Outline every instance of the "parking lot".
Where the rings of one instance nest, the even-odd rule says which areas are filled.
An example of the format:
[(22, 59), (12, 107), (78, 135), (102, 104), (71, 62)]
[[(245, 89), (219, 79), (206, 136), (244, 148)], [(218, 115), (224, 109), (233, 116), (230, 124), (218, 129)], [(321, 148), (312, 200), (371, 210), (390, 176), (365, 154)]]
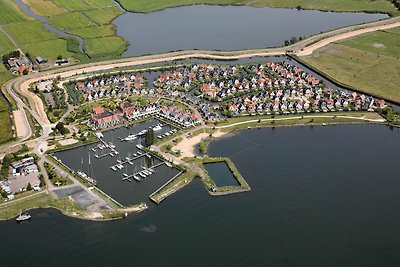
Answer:
[(16, 193), (21, 191), (25, 188), (27, 187), (28, 183), (30, 183), (32, 187), (35, 185), (40, 185), (39, 174), (40, 173), (36, 172), (35, 173), (31, 173), (27, 175), (20, 175), (18, 176), (10, 175), (8, 179), (12, 193)]

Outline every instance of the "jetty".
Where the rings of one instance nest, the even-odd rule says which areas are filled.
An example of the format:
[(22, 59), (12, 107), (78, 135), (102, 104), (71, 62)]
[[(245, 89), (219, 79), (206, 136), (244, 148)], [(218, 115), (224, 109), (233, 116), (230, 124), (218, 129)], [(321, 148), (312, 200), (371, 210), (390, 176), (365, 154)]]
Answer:
[(109, 167), (112, 169), (115, 170), (119, 167), (117, 166), (123, 166), (123, 165), (127, 163), (131, 165), (132, 165), (132, 161), (133, 161), (142, 157), (147, 156), (150, 154), (148, 153), (142, 153), (140, 154), (135, 157), (136, 156), (129, 158), (128, 156), (125, 160), (121, 160), (115, 164)]
[(137, 181), (139, 182), (142, 178), (147, 178), (145, 177), (149, 176), (154, 173), (155, 169), (160, 166), (166, 163), (164, 162), (160, 162), (162, 163), (159, 163), (150, 167), (146, 167), (142, 166), (142, 170), (136, 172), (130, 175), (129, 175), (125, 173), (123, 175), (122, 181), (126, 181), (132, 182), (132, 178)]

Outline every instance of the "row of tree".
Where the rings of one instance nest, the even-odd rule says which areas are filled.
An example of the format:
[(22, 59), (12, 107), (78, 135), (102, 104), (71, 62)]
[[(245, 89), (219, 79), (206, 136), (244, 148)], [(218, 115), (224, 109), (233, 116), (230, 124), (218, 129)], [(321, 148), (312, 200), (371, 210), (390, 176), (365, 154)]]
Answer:
[(393, 0), (391, 1), (398, 10), (400, 10), (400, 0)]

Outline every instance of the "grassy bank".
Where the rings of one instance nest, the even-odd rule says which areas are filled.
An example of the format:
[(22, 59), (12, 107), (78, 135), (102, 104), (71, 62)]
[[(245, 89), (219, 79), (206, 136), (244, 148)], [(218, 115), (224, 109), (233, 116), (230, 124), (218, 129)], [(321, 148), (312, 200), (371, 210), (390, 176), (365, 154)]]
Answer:
[(398, 43), (400, 28), (389, 30), (370, 33), (328, 46), (317, 51), (312, 55), (300, 59), (330, 78), (346, 85), (359, 91), (398, 103), (400, 103), (400, 92), (397, 87), (400, 82), (400, 47)]
[[(207, 175), (201, 179), (206, 187), (212, 195), (216, 195), (234, 193), (240, 192), (247, 191), (251, 189), (246, 181), (229, 158), (220, 157), (216, 158), (210, 158), (206, 157), (196, 161), (199, 166), (201, 166)], [(209, 176), (203, 164), (212, 163), (218, 163), (220, 162), (225, 162), (232, 174), (239, 184), (238, 186), (226, 186), (218, 187), (215, 183), (212, 177)]]
[(1, 124), (0, 133), (0, 144), (5, 143), (9, 141), (13, 138), (13, 134), (11, 121), (10, 117), (9, 108), (5, 99), (0, 95), (0, 126)]
[(180, 1), (174, 0), (158, 0), (154, 1), (150, 0), (118, 0), (124, 8), (130, 11), (147, 13), (178, 6), (184, 6), (196, 4), (232, 5), (244, 5), (256, 7), (267, 7), (290, 8), (295, 8), (300, 5), (304, 9), (315, 9), (329, 11), (353, 11), (360, 12), (358, 11), (375, 12), (388, 13), (394, 15), (399, 14), (389, 0), (376, 0), (372, 1), (368, 0), (338, 0), (334, 1), (328, 0), (321, 0), (317, 1), (313, 0), (184, 0)]

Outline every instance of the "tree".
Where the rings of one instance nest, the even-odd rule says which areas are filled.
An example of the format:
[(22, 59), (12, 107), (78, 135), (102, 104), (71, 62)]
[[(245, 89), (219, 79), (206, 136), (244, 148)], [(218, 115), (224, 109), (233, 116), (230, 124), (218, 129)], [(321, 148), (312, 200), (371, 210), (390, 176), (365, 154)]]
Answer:
[(147, 146), (150, 146), (154, 144), (154, 130), (151, 128), (147, 131), (145, 141)]
[(29, 74), (29, 70), (28, 69), (24, 69), (22, 73), (24, 74), (22, 75), (26, 75)]
[(57, 58), (59, 60), (63, 59), (63, 56), (62, 55), (58, 55)]
[(299, 4), (296, 8), (298, 9), (296, 10), (302, 10), (302, 6), (300, 5)]
[(32, 187), (30, 183), (29, 182), (26, 188), (27, 191), (31, 191), (32, 189)]

